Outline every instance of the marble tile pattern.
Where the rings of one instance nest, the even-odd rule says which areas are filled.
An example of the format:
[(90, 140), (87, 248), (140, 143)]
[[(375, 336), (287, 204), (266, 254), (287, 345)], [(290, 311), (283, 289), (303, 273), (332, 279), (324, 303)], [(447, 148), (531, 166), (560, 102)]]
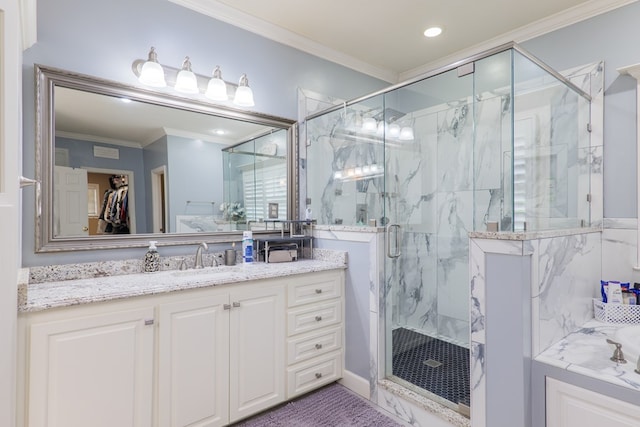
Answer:
[(537, 261), (532, 293), (535, 304), (532, 313), (532, 322), (539, 327), (537, 336), (533, 336), (533, 351), (535, 355), (576, 330), (582, 325), (593, 318), (592, 298), (598, 297), (600, 290), (601, 265), (602, 255), (601, 233), (588, 233), (576, 235), (543, 239), (539, 241), (538, 251), (534, 256)]
[(395, 415), (410, 425), (418, 427), (471, 427), (471, 420), (454, 411), (431, 400), (422, 395), (388, 380), (381, 380), (379, 383), (379, 393), (377, 403), (380, 407)]
[[(346, 268), (346, 254), (339, 251), (317, 250), (315, 259), (305, 259), (287, 263), (254, 263), (250, 265), (239, 264), (235, 266), (208, 267), (198, 270), (168, 270), (152, 273), (143, 273), (139, 271), (129, 274), (91, 276), (66, 280), (55, 280), (27, 285), (23, 300), (18, 302), (18, 310), (23, 312), (38, 311), (56, 307), (60, 307), (146, 295), (165, 293), (180, 290), (223, 285), (245, 281), (265, 279), (328, 270)], [(66, 266), (58, 266), (60, 270), (87, 271), (82, 264)], [(90, 267), (88, 271), (96, 271)]]
[(535, 358), (538, 361), (590, 377), (598, 379), (630, 389), (640, 393), (640, 374), (635, 373), (636, 360), (630, 360), (625, 364), (619, 364), (610, 360), (615, 347), (605, 342), (607, 338), (615, 339), (615, 334), (618, 329), (627, 325), (612, 324), (591, 320), (583, 325), (580, 329), (568, 335), (547, 349)]

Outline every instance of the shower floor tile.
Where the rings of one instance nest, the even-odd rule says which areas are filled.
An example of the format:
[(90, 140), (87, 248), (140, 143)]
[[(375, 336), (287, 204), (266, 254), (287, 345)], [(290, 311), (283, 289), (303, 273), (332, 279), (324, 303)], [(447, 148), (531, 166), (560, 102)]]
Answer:
[(394, 375), (400, 378), (456, 404), (470, 405), (469, 356), (469, 349), (434, 338), (403, 328), (399, 328), (392, 331), (393, 349), (392, 367)]

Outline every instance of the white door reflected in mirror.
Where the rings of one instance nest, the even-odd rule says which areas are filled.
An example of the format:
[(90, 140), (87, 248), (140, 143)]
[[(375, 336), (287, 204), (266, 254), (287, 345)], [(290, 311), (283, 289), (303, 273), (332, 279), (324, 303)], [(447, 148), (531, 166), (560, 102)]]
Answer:
[(88, 236), (88, 196), (87, 171), (83, 169), (66, 167), (67, 166), (55, 166), (54, 213), (54, 236)]

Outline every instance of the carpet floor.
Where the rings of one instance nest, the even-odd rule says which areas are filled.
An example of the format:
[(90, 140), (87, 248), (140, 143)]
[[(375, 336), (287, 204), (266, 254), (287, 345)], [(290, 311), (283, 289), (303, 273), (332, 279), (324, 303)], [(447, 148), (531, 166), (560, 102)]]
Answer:
[(370, 402), (360, 397), (336, 382), (285, 404), (235, 424), (234, 427), (398, 427), (402, 426), (384, 414)]

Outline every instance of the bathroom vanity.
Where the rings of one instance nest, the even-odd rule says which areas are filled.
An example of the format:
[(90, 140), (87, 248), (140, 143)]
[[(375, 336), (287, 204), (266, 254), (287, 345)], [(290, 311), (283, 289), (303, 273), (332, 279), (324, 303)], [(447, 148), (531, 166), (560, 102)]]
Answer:
[(224, 267), (92, 278), (27, 285), (19, 310), (19, 376), (23, 378), (19, 413), (27, 426), (220, 426), (235, 422), (342, 377), (343, 358), (344, 262), (320, 260), (302, 260), (295, 263)]

